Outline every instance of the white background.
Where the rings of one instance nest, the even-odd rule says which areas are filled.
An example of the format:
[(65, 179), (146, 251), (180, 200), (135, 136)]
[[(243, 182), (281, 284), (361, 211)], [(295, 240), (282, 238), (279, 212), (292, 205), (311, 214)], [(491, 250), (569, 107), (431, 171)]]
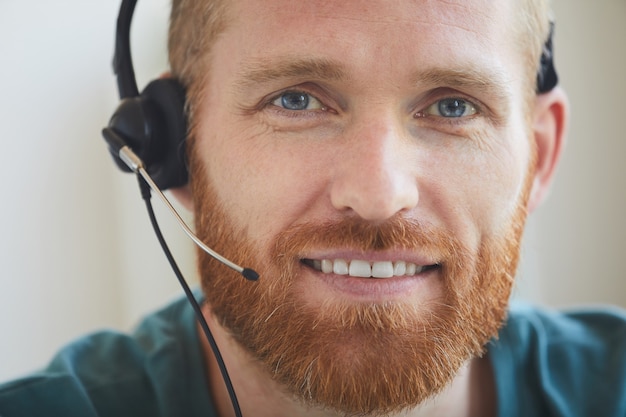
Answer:
[[(117, 1), (85, 0), (32, 1), (4, 0), (0, 1), (0, 176), (2, 183), (0, 217), (0, 380), (9, 379), (42, 366), (60, 346), (89, 331), (105, 327), (129, 330), (143, 315), (182, 293), (153, 236), (134, 178), (115, 171), (99, 133), (118, 102), (111, 67)], [(556, 50), (558, 71), (572, 102), (572, 118), (568, 145), (549, 201), (531, 218), (526, 237), (516, 296), (549, 306), (608, 303), (626, 306), (626, 279), (621, 271), (626, 249), (626, 143), (623, 132), (626, 104), (626, 47), (626, 2), (619, 0), (554, 0), (557, 23)], [(169, 7), (167, 0), (138, 1), (132, 35), (133, 53), (140, 87), (167, 69), (166, 30)], [(187, 275), (194, 281), (193, 248), (161, 208), (158, 212), (168, 238)]]

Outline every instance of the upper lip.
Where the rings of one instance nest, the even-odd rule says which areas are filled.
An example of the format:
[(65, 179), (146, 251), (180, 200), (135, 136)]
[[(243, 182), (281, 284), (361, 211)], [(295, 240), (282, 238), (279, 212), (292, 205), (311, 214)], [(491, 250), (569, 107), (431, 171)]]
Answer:
[(399, 250), (393, 251), (371, 251), (337, 250), (323, 251), (301, 255), (299, 259), (320, 260), (333, 260), (337, 259), (354, 260), (362, 260), (371, 262), (388, 261), (401, 261), (410, 262), (419, 265), (425, 266), (438, 264), (442, 261), (427, 256), (414, 251)]

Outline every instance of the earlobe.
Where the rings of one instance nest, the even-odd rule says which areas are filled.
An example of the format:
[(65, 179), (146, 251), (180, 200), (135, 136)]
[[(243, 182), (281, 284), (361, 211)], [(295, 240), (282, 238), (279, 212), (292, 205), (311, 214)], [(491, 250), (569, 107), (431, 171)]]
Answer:
[(535, 139), (537, 158), (534, 173), (533, 184), (528, 204), (528, 209), (531, 213), (545, 198), (550, 188), (559, 159), (565, 145), (567, 125), (569, 113), (569, 106), (566, 93), (558, 87), (549, 92), (538, 95), (535, 100), (535, 107), (532, 122), (532, 133)]
[(168, 189), (171, 193), (182, 206), (187, 210), (191, 212), (193, 211), (193, 197), (190, 186), (191, 185), (187, 184), (180, 187)]

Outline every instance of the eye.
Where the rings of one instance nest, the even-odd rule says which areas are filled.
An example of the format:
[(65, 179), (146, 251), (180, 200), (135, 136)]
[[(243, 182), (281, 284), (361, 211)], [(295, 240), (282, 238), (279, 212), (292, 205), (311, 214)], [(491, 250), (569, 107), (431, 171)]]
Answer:
[(426, 116), (430, 115), (439, 117), (450, 118), (458, 118), (471, 116), (477, 113), (476, 107), (468, 101), (460, 98), (446, 98), (436, 102), (431, 105), (423, 112)]
[(325, 109), (318, 99), (307, 93), (299, 91), (288, 91), (283, 93), (271, 102), (272, 105), (283, 108), (286, 110), (294, 111), (313, 110), (321, 110)]

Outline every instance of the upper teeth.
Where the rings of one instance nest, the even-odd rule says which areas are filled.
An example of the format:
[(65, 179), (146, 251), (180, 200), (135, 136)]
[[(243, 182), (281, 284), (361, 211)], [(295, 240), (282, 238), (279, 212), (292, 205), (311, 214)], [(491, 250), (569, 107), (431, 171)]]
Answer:
[(322, 260), (312, 260), (312, 267), (326, 274), (347, 275), (357, 277), (389, 278), (395, 276), (412, 276), (421, 273), (424, 268), (413, 263), (402, 261), (390, 262), (392, 261), (384, 261), (370, 262), (362, 260), (355, 260), (349, 261), (342, 259), (331, 260), (326, 259)]

